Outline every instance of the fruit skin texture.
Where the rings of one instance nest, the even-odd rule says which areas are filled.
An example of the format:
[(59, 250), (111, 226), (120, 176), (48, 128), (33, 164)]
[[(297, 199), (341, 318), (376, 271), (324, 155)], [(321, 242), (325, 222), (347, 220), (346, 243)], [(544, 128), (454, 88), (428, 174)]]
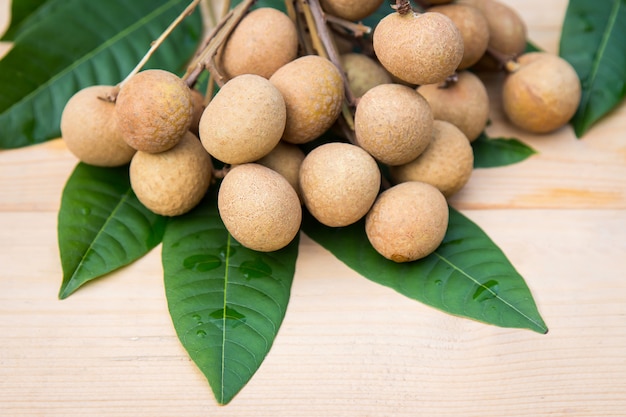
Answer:
[(576, 112), (581, 98), (581, 88), (580, 81), (574, 68), (565, 60), (555, 55), (539, 52), (523, 54), (518, 60), (520, 67), (505, 79), (502, 90), (503, 109), (510, 121), (517, 126), (532, 133), (547, 133), (555, 130), (566, 124)]
[(376, 11), (380, 7), (384, 0), (321, 0), (320, 2), (323, 10), (329, 14), (351, 21), (358, 21), (368, 16)]
[(417, 90), (428, 102), (432, 110), (434, 118), (447, 121), (457, 126), (467, 137), (471, 141), (475, 141), (485, 128), (489, 118), (490, 103), (487, 91), (485, 86), (478, 76), (468, 71), (460, 71), (458, 75), (458, 81), (447, 84), (446, 88), (441, 88), (440, 84), (421, 85)]
[(366, 217), (365, 225), (366, 233), (371, 244), (382, 256), (396, 262), (408, 262), (423, 258), (429, 255), (440, 245), (444, 238), (447, 230), (449, 213), (445, 197), (432, 185), (420, 182), (412, 181), (396, 185), (381, 193)]
[(253, 163), (234, 166), (226, 175), (221, 184), (218, 194), (218, 209), (221, 217), (227, 229), (237, 241), (247, 248), (264, 252), (279, 250), (291, 242), (298, 232), (301, 224), (302, 210), (297, 194), (284, 177), (276, 172), (264, 166)]
[(266, 79), (258, 75), (246, 74), (235, 77), (224, 84), (205, 109), (200, 121), (199, 130), (202, 143), (209, 154), (222, 162), (230, 164), (240, 164), (254, 161), (268, 154), (278, 143), (285, 129), (286, 117), (286, 109), (284, 100), (278, 89)]
[(349, 53), (341, 55), (341, 62), (349, 83), (350, 89), (354, 97), (362, 97), (369, 89), (382, 84), (388, 84), (392, 82), (391, 78), (387, 71), (378, 63), (362, 53)]
[(459, 29), (463, 39), (464, 48), (463, 57), (458, 67), (459, 70), (468, 68), (477, 63), (484, 54), (488, 46), (490, 35), (488, 27), (488, 23), (482, 12), (478, 9), (472, 6), (464, 4), (444, 4), (446, 5), (435, 6), (428, 9), (429, 12), (434, 12), (441, 13), (449, 17)]
[(125, 143), (118, 129), (114, 114), (115, 107), (113, 103), (99, 98), (108, 96), (114, 87), (102, 85), (95, 85), (83, 89), (74, 94), (67, 102), (62, 113), (60, 124), (61, 134), (68, 148), (80, 161), (92, 165), (104, 167), (120, 166), (129, 162), (136, 151)]
[(431, 142), (433, 129), (433, 115), (429, 104), (420, 94), (410, 87), (396, 84), (383, 84), (368, 91), (360, 100), (355, 113), (354, 123), (357, 143), (379, 161), (389, 165), (400, 165), (408, 162), (418, 157)]
[(315, 218), (323, 224), (332, 227), (339, 227), (351, 224), (362, 218), (368, 211), (375, 200), (380, 187), (381, 177), (379, 169), (374, 159), (365, 151), (356, 145), (338, 142), (324, 144), (316, 148), (305, 157), (300, 170), (300, 185), (303, 199), (307, 208)]
[(130, 177), (131, 187), (141, 202), (149, 209), (155, 213), (165, 216), (175, 216), (183, 214), (189, 211), (199, 203), (209, 188), (212, 176), (212, 163), (210, 157), (203, 148), (198, 139), (193, 133), (187, 132), (176, 146), (166, 151), (156, 154), (139, 151), (134, 156), (130, 165)]
[(192, 88), (191, 92), (192, 100), (192, 109), (193, 107), (192, 119), (189, 130), (197, 136), (199, 135), (199, 124), (200, 120), (205, 108), (204, 100), (205, 98), (201, 92)]
[(391, 74), (408, 83), (417, 85), (441, 82), (455, 72), (463, 57), (463, 40), (459, 30), (449, 17), (438, 13), (427, 12), (422, 14), (409, 13), (402, 15), (398, 13), (392, 13), (382, 18), (374, 30), (373, 39), (373, 45), (376, 55), (382, 64)]
[(277, 9), (266, 7), (254, 10), (245, 16), (228, 39), (220, 56), (220, 62), (227, 77), (231, 78), (244, 74), (256, 74), (268, 79), (277, 69), (296, 58), (298, 49), (298, 36), (295, 26), (289, 17)]
[(140, 72), (131, 77), (121, 88), (115, 104), (115, 117), (124, 140), (132, 147), (140, 151), (153, 153), (165, 151), (175, 146), (189, 129), (193, 115), (193, 109), (191, 93), (185, 82), (174, 74), (167, 71), (156, 69), (148, 69)]
[(314, 140), (331, 127), (336, 120), (340, 113), (344, 95), (344, 88), (341, 74), (335, 65), (327, 59), (316, 55), (308, 55), (296, 59), (285, 65), (276, 71), (270, 80), (282, 94), (287, 108), (287, 118), (285, 130), (282, 139), (288, 143), (301, 144)]
[(395, 183), (400, 183), (410, 181), (421, 181), (437, 187), (446, 198), (450, 197), (462, 189), (469, 179), (473, 170), (474, 157), (472, 148), (466, 136), (455, 126), (448, 122), (435, 120), (433, 139), (431, 143), (419, 157), (405, 165), (390, 167), (390, 174)]
[(301, 199), (299, 181), (299, 173), (302, 162), (305, 157), (304, 152), (296, 145), (280, 141), (276, 147), (268, 154), (256, 162), (271, 169), (284, 176)]

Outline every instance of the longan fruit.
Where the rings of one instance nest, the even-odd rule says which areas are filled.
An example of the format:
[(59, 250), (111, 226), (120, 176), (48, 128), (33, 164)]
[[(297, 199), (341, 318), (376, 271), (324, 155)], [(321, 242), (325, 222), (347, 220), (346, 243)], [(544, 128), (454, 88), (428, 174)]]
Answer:
[(262, 76), (251, 74), (244, 74), (233, 78), (224, 85), (206, 107), (200, 120), (199, 129), (201, 141), (208, 153), (220, 161), (230, 164), (240, 164), (254, 161), (268, 154), (278, 143), (285, 129), (286, 117), (286, 109), (285, 102), (280, 92), (272, 83)]
[(139, 151), (134, 155), (130, 165), (130, 177), (131, 187), (142, 204), (154, 213), (166, 216), (176, 216), (188, 212), (200, 202), (208, 190), (212, 177), (212, 163), (210, 157), (204, 149), (195, 135), (188, 131), (175, 147), (159, 153), (151, 153)]
[(384, 0), (321, 0), (320, 2), (323, 9), (328, 14), (348, 20), (353, 21), (358, 21), (372, 14), (380, 7)]
[(305, 158), (301, 166), (299, 179), (302, 196), (306, 207), (317, 220), (323, 224), (333, 227), (347, 226), (359, 220), (367, 213), (374, 201), (380, 188), (381, 176), (379, 169), (374, 159), (364, 150), (357, 146), (340, 142), (332, 142), (320, 146), (312, 150)]
[(228, 79), (244, 74), (256, 74), (269, 79), (276, 70), (296, 58), (298, 50), (298, 35), (294, 24), (288, 16), (275, 8), (265, 7), (253, 10), (246, 15), (237, 26), (226, 42), (220, 55), (220, 63)]
[(206, 106), (204, 102), (205, 98), (203, 94), (199, 91), (191, 88), (192, 103), (192, 107), (193, 111), (192, 115), (192, 119), (189, 130), (197, 136), (199, 135), (199, 123), (202, 115)]
[(581, 84), (575, 69), (565, 60), (558, 56), (542, 52), (532, 52), (520, 56), (518, 60), (519, 67), (513, 72), (507, 75), (502, 88), (502, 96), (503, 110), (510, 121), (515, 125), (527, 131), (534, 133), (547, 133), (555, 130), (566, 124), (573, 116), (577, 110), (581, 97)]
[(351, 91), (354, 97), (361, 97), (370, 89), (378, 85), (384, 84), (388, 84), (392, 82), (390, 75), (380, 64), (365, 54), (353, 52), (341, 55), (340, 58), (343, 69), (346, 74)]
[(218, 191), (218, 208), (220, 216), (230, 234), (240, 243), (247, 248), (258, 251), (267, 252), (278, 250), (284, 247), (291, 242), (298, 232), (301, 224), (302, 212), (300, 201), (293, 188), (283, 176), (267, 167), (253, 163), (234, 166), (225, 176)]
[(489, 41), (490, 34), (487, 21), (483, 13), (475, 7), (465, 4), (443, 4), (445, 5), (435, 6), (428, 9), (429, 12), (441, 13), (449, 17), (455, 24), (459, 28), (463, 41), (464, 48), (463, 57), (458, 67), (458, 70), (466, 69), (478, 62), (481, 57), (485, 54)]
[(284, 176), (301, 199), (299, 181), (299, 173), (302, 162), (305, 157), (304, 152), (296, 145), (280, 141), (276, 147), (268, 154), (255, 162), (274, 170)]
[(423, 258), (434, 252), (444, 239), (447, 229), (449, 217), (448, 205), (445, 198), (438, 189), (429, 184), (415, 181), (411, 181), (396, 185), (381, 193), (366, 217), (365, 228), (368, 239), (376, 251), (386, 258), (396, 262), (408, 262)]
[(335, 65), (327, 59), (316, 55), (309, 55), (295, 59), (277, 70), (272, 76), (270, 80), (281, 93), (285, 101), (287, 112), (286, 126), (282, 139), (288, 143), (301, 144), (314, 140), (330, 128), (339, 116), (344, 96), (343, 80), (341, 74)]
[(436, 83), (441, 82), (454, 73), (463, 58), (463, 39), (459, 30), (450, 18), (440, 13), (425, 12), (421, 14), (411, 13), (404, 14), (392, 13), (381, 19), (374, 30), (373, 39), (373, 47), (376, 55), (380, 62), (391, 74), (408, 83), (416, 85)]
[(429, 3), (433, 5), (438, 5), (451, 3), (455, 0), (428, 0), (428, 4)]
[(420, 94), (410, 87), (397, 84), (383, 84), (369, 90), (360, 100), (357, 106), (354, 119), (356, 140), (358, 144), (376, 159), (388, 165), (401, 165), (414, 159), (425, 150), (432, 138), (433, 128), (433, 114), (428, 103)]
[(448, 82), (443, 85), (439, 84), (422, 85), (416, 89), (428, 102), (432, 110), (434, 118), (447, 121), (457, 126), (467, 137), (470, 141), (474, 141), (484, 130), (489, 119), (490, 103), (487, 90), (480, 78), (470, 71), (462, 71), (457, 74), (457, 82)]
[(61, 134), (68, 148), (80, 161), (94, 166), (111, 167), (124, 165), (129, 162), (136, 151), (125, 143), (121, 135), (114, 115), (115, 107), (113, 103), (105, 99), (114, 88), (113, 86), (95, 85), (83, 89), (74, 94), (68, 101), (63, 110), (60, 123)]
[(158, 69), (148, 69), (140, 72), (132, 76), (127, 82), (122, 85), (115, 104), (115, 118), (124, 140), (132, 147), (140, 151), (155, 153), (164, 151), (175, 146), (189, 129), (193, 115), (192, 99), (190, 90), (183, 80), (171, 72)]
[[(490, 33), (488, 47), (489, 48), (505, 56), (515, 57), (523, 53), (526, 49), (527, 37), (527, 30), (526, 25), (519, 14), (511, 7), (497, 0), (458, 0), (458, 4), (465, 4), (473, 6), (479, 9), (483, 14), (487, 21), (489, 32)], [(485, 54), (478, 64), (480, 69), (496, 69), (500, 66), (489, 54)]]
[(469, 179), (473, 170), (474, 157), (472, 148), (466, 136), (454, 125), (446, 121), (434, 120), (433, 140), (423, 153), (413, 161), (403, 165), (390, 167), (390, 174), (395, 183), (400, 183), (410, 181), (421, 181), (437, 187), (446, 198), (450, 197), (462, 189)]

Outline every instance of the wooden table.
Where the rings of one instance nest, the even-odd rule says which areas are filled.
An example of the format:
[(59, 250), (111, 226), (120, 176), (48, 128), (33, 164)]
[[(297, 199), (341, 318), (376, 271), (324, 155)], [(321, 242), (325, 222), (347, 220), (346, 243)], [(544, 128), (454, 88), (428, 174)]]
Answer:
[[(497, 78), (489, 82), (494, 103), (489, 134), (519, 137), (540, 153), (515, 166), (476, 170), (468, 186), (451, 203), (477, 222), (501, 247), (526, 280), (551, 331), (547, 335), (490, 326), (446, 315), (360, 277), (307, 237), (303, 238), (290, 305), (283, 326), (266, 361), (244, 390), (226, 407), (217, 406), (206, 380), (190, 360), (175, 335), (166, 307), (158, 248), (134, 264), (90, 284), (62, 302), (57, 299), (61, 271), (56, 240), (56, 218), (62, 187), (77, 161), (59, 140), (23, 149), (0, 152), (0, 416), (378, 416), (483, 416), (626, 416), (626, 105), (620, 107), (579, 141), (568, 127), (548, 136), (532, 136), (507, 126), (497, 105)], [(530, 38), (545, 50), (556, 52), (566, 1), (507, 0), (528, 22)]]

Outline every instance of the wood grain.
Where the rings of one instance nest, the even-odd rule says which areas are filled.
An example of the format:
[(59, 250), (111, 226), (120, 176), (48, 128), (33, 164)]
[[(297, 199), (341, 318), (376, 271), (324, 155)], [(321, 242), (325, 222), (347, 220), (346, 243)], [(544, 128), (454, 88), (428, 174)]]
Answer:
[[(626, 107), (622, 106), (578, 141), (569, 127), (545, 137), (520, 133), (505, 123), (494, 96), (492, 135), (515, 136), (539, 150), (539, 154), (518, 165), (476, 171), (466, 189), (452, 203), (479, 224), (500, 246), (527, 281), (550, 331), (547, 335), (490, 326), (443, 314), (360, 277), (311, 240), (303, 238), (289, 310), (272, 350), (254, 378), (227, 407), (217, 406), (207, 383), (178, 342), (168, 315), (163, 289), (159, 247), (134, 264), (91, 283), (64, 301), (56, 299), (61, 277), (56, 238), (56, 215), (64, 183), (77, 161), (59, 140), (23, 149), (0, 152), (0, 416), (287, 416), (291, 417), (318, 416), (431, 416), (444, 417), (625, 416), (626, 404), (626, 281), (624, 277), (626, 238)], [(506, 0), (528, 21), (531, 40), (554, 53), (566, 1)], [(498, 91), (496, 76), (490, 80), (490, 91)]]

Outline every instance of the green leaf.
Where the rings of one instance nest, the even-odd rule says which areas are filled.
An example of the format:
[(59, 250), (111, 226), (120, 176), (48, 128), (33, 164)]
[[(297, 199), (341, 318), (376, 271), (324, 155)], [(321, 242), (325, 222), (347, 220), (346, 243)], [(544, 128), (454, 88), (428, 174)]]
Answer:
[(573, 65), (581, 79), (582, 95), (579, 107), (571, 122), (578, 137), (582, 137), (594, 124), (618, 105), (626, 96), (626, 24), (626, 0), (595, 1), (591, 0), (570, 0), (566, 13), (562, 29), (559, 54)]
[(4, 41), (13, 41), (16, 37), (22, 28), (28, 25), (27, 23), (31, 18), (33, 16), (40, 15), (40, 10), (43, 9), (45, 4), (60, 4), (62, 0), (13, 0), (11, 4), (11, 18), (10, 25), (4, 34), (0, 39)]
[(514, 164), (520, 162), (537, 153), (534, 149), (515, 138), (489, 138), (483, 132), (472, 144), (474, 155), (474, 168), (487, 168), (504, 166)]
[[(32, 26), (21, 32), (12, 49), (0, 62), (0, 85), (2, 89), (0, 96), (0, 148), (17, 148), (45, 141), (60, 136), (59, 122), (65, 103), (79, 89), (96, 84), (115, 85), (125, 77), (147, 51), (150, 45), (187, 5), (187, 0), (147, 0), (135, 1), (115, 0), (103, 1), (81, 0), (70, 0), (51, 8), (50, 12), (36, 19)], [(184, 21), (168, 38), (151, 59), (147, 67), (157, 67), (175, 72), (180, 71), (195, 49), (200, 35), (201, 23), (199, 13), (195, 14)]]
[(331, 228), (321, 225), (307, 212), (304, 218), (303, 231), (313, 239), (327, 249), (348, 266), (370, 280), (394, 289), (402, 294), (448, 313), (503, 327), (524, 328), (545, 334), (548, 330), (539, 314), (531, 294), (524, 280), (514, 268), (503, 253), (477, 225), (451, 207), (449, 227), (443, 242), (437, 250), (426, 258), (408, 263), (395, 263), (379, 255), (368, 242), (363, 220), (345, 228)]
[(298, 250), (298, 237), (281, 251), (266, 253), (256, 252), (243, 247), (230, 236), (221, 220), (217, 208), (215, 194), (206, 198), (191, 212), (172, 220), (168, 225), (163, 242), (162, 258), (166, 293), (170, 314), (179, 339), (192, 359), (207, 378), (217, 401), (221, 404), (226, 404), (243, 388), (259, 367), (269, 351), (283, 320), (288, 304)]
[(63, 279), (58, 298), (66, 298), (85, 283), (128, 264), (141, 257), (161, 242), (167, 219), (151, 212), (140, 203), (130, 188), (128, 166), (117, 168), (102, 168), (79, 163), (65, 185), (58, 217), (58, 240), (63, 273)]
[(542, 50), (537, 45), (530, 41), (527, 41), (526, 46), (524, 53), (535, 52), (541, 52)]

